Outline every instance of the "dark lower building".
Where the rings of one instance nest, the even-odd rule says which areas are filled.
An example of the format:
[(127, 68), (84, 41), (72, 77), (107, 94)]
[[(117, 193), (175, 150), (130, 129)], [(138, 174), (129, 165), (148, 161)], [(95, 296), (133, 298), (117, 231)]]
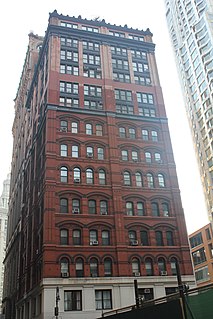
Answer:
[(152, 35), (149, 30), (143, 31), (109, 24), (102, 20), (90, 20), (60, 15), (55, 11), (50, 14), (48, 27), (44, 38), (29, 34), (29, 46), (15, 102), (14, 137), (7, 245), (5, 261), (5, 277), (3, 307), (6, 318), (53, 318), (55, 306), (59, 306), (59, 315), (65, 318), (69, 317), (94, 319), (110, 309), (120, 308), (134, 303), (134, 279), (137, 278), (140, 291), (147, 299), (163, 297), (169, 289), (177, 288), (176, 271), (176, 261), (180, 266), (182, 277), (190, 286), (194, 284), (194, 280), (187, 235), (165, 109), (155, 58), (155, 46), (152, 42)]

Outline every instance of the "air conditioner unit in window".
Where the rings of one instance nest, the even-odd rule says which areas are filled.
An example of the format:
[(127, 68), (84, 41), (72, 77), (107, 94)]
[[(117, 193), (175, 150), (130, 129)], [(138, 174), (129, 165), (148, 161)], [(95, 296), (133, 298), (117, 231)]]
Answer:
[(133, 272), (134, 276), (140, 276), (140, 272), (134, 272), (134, 274)]
[(67, 128), (65, 127), (61, 127), (60, 130), (62, 132), (67, 132)]
[(61, 277), (65, 278), (69, 277), (69, 273), (67, 272), (62, 272), (61, 275)]
[(135, 162), (138, 162), (138, 159), (135, 158), (131, 159)]
[(74, 183), (80, 183), (80, 178), (74, 178)]
[(87, 157), (90, 158), (94, 157), (93, 156), (93, 154), (91, 153), (87, 153)]
[(137, 246), (138, 244), (138, 240), (131, 240), (130, 243), (132, 246)]
[(71, 211), (75, 214), (77, 214), (81, 211), (80, 210), (79, 208), (75, 208)]
[(161, 276), (166, 276), (167, 275), (167, 271), (161, 271), (160, 275), (161, 273)]
[(151, 292), (150, 289), (146, 288), (145, 290), (144, 288), (144, 293), (150, 293)]
[(107, 211), (106, 210), (102, 210), (104, 211), (101, 211), (101, 215), (107, 215)]
[(98, 241), (96, 240), (94, 240), (90, 242), (90, 245), (98, 245)]

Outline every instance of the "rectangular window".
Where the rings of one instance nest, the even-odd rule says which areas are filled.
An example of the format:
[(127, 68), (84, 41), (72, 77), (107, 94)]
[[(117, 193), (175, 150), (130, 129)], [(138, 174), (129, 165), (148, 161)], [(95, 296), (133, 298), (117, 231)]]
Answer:
[(65, 37), (61, 37), (60, 41), (61, 45), (61, 46), (65, 46), (77, 48), (78, 46), (78, 40), (70, 38)]
[(77, 83), (65, 82), (60, 82), (60, 92), (62, 93), (77, 94), (78, 94), (78, 85)]
[(99, 51), (100, 49), (100, 45), (98, 43), (86, 41), (83, 41), (83, 48), (84, 50)]
[(115, 99), (118, 100), (130, 102), (132, 102), (132, 92), (130, 91), (115, 89)]
[(197, 246), (203, 243), (202, 234), (201, 232), (197, 234), (189, 239), (191, 247), (192, 248)]
[[(100, 56), (98, 55), (92, 54), (88, 54), (84, 53), (83, 56), (83, 62), (84, 64), (88, 64), (93, 65), (100, 66), (101, 62), (100, 64)], [(84, 66), (84, 68), (87, 68), (87, 66)]]
[(82, 309), (82, 291), (72, 290), (74, 291), (64, 291), (64, 311), (81, 311)]
[(65, 64), (61, 64), (60, 67), (60, 73), (63, 74), (75, 75), (78, 76), (79, 74), (79, 70), (78, 66), (69, 65)]
[(67, 50), (61, 50), (60, 53), (60, 58), (61, 60), (65, 60), (74, 62), (78, 62), (78, 52), (71, 51)]
[(145, 93), (137, 92), (137, 100), (139, 104), (149, 104), (153, 105), (154, 103), (154, 99), (153, 94)]
[(99, 310), (112, 309), (112, 297), (111, 290), (95, 290), (95, 294), (96, 310)]

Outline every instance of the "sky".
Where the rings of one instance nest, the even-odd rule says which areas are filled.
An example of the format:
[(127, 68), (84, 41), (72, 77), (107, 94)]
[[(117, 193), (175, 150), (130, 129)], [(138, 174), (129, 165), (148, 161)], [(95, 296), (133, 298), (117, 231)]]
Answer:
[(82, 15), (82, 18), (92, 19), (96, 18), (105, 19), (108, 23), (136, 28), (140, 30), (146, 30), (148, 27), (153, 34), (153, 41), (156, 45), (156, 57), (158, 70), (168, 119), (171, 138), (177, 170), (178, 179), (181, 192), (182, 203), (185, 215), (187, 229), (189, 234), (200, 228), (208, 223), (206, 208), (200, 180), (199, 173), (187, 120), (174, 57), (167, 28), (165, 15), (164, 0), (132, 0), (129, 2), (121, 0), (109, 0), (105, 1), (95, 0), (42, 0), (32, 1), (22, 0), (16, 1), (12, 0), (8, 0), (1, 5), (0, 34), (1, 41), (0, 78), (0, 97), (2, 113), (0, 117), (0, 148), (1, 152), (0, 159), (0, 195), (2, 192), (3, 181), (5, 180), (10, 169), (12, 154), (12, 127), (14, 116), (14, 100), (17, 90), (28, 45), (28, 34), (31, 32), (43, 36), (47, 27), (49, 14), (56, 9), (59, 14), (74, 16)]

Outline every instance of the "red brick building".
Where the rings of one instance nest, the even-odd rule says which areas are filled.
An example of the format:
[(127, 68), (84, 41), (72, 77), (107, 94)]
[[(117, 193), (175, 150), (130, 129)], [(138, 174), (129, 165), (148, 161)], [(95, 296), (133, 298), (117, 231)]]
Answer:
[(193, 286), (194, 282), (187, 235), (165, 109), (155, 58), (155, 46), (152, 42), (152, 35), (149, 30), (141, 31), (109, 24), (104, 21), (84, 19), (60, 15), (55, 11), (50, 14), (48, 27), (44, 39), (30, 33), (29, 46), (15, 103), (16, 114), (13, 127), (14, 141), (7, 248), (5, 261), (4, 312), (7, 318), (52, 318), (56, 301), (56, 286), (60, 290), (59, 313), (64, 318), (96, 318), (105, 310), (123, 307), (134, 303), (134, 278), (138, 279), (139, 292), (146, 298), (158, 298), (174, 290), (177, 285), (175, 262), (179, 262), (182, 279)]

